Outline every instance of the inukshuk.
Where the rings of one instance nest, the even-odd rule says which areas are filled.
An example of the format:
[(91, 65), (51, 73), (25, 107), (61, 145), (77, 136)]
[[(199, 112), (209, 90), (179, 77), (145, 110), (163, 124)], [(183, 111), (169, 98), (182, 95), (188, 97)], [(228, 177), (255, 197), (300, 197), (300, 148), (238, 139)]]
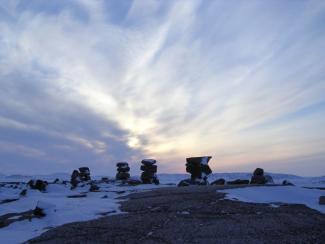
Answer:
[(129, 179), (130, 177), (130, 172), (129, 174), (130, 168), (127, 162), (119, 162), (116, 164), (117, 168), (116, 180), (120, 180), (125, 181)]
[(150, 184), (154, 183), (155, 184), (159, 184), (159, 181), (156, 174), (157, 173), (157, 169), (156, 160), (152, 159), (145, 159), (141, 161), (142, 164), (140, 168), (143, 172), (142, 171), (141, 177), (142, 183), (146, 184)]
[(208, 164), (209, 160), (213, 157), (209, 156), (206, 156), (202, 157), (191, 157), (186, 159), (187, 163), (186, 164), (186, 172), (190, 173), (191, 175), (191, 183), (196, 184), (194, 183), (204, 184), (208, 184), (207, 179), (208, 175), (212, 173), (212, 171), (209, 166)]

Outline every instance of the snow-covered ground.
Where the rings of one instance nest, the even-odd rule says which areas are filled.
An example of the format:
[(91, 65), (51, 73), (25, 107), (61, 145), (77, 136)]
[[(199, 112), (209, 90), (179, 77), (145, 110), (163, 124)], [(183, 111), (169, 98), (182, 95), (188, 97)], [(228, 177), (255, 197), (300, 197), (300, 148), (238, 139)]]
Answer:
[(275, 207), (281, 205), (281, 203), (296, 204), (303, 204), (309, 207), (317, 210), (325, 214), (325, 205), (319, 205), (319, 197), (325, 194), (324, 190), (314, 189), (307, 189), (300, 186), (280, 186), (282, 187), (275, 186), (273, 187), (263, 186), (260, 187), (253, 187), (232, 189), (222, 190), (221, 192), (227, 193), (226, 198), (227, 199), (245, 202), (262, 203), (268, 203)]
[[(51, 182), (57, 178), (61, 180), (69, 180), (70, 174), (61, 173), (61, 174), (30, 176), (15, 175), (11, 176), (0, 175), (0, 182), (22, 182), (16, 189), (12, 187), (8, 183), (0, 187), (0, 202), (5, 199), (20, 199), (9, 203), (0, 204), (0, 216), (10, 213), (18, 213), (34, 209), (38, 203), (49, 208), (46, 210), (47, 216), (39, 219), (25, 220), (13, 223), (6, 227), (0, 229), (0, 243), (20, 243), (36, 236), (51, 228), (67, 223), (77, 221), (84, 221), (101, 217), (104, 215), (120, 214), (118, 197), (126, 195), (130, 193), (148, 190), (159, 187), (164, 187), (172, 185), (176, 185), (179, 181), (189, 177), (187, 174), (158, 174), (161, 184), (157, 186), (153, 185), (124, 186), (114, 183), (103, 183), (99, 184), (100, 192), (89, 192), (89, 184), (70, 191), (70, 185), (58, 184), (49, 184), (45, 193), (29, 189), (25, 197), (19, 197), (19, 193), (24, 189), (27, 188), (25, 183), (32, 179), (41, 179)], [(324, 212), (324, 207), (318, 206), (318, 196), (325, 195), (324, 191), (313, 189), (307, 189), (302, 187), (325, 187), (325, 177), (300, 177), (292, 175), (276, 174), (271, 174), (275, 182), (280, 184), (284, 179), (288, 180), (296, 185), (295, 187), (257, 187), (228, 190), (224, 190), (228, 193), (228, 198), (235, 198), (242, 201), (255, 202), (266, 202), (301, 203)], [(222, 177), (226, 180), (245, 179), (250, 179), (251, 174), (247, 173), (218, 173), (210, 176), (209, 182)], [(69, 195), (85, 194), (88, 196), (81, 198), (68, 198)], [(92, 178), (98, 180), (102, 178), (98, 176)]]

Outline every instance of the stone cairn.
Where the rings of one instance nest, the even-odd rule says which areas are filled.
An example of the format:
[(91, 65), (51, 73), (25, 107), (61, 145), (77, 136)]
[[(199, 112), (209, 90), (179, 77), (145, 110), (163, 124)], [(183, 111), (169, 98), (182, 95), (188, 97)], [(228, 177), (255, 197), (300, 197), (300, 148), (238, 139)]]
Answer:
[(155, 184), (159, 184), (159, 180), (157, 177), (156, 172), (157, 174), (157, 169), (156, 160), (152, 159), (145, 159), (141, 161), (142, 165), (141, 164), (140, 170), (142, 170), (143, 171), (141, 175), (141, 180), (143, 184), (150, 184), (154, 183)]
[(130, 177), (130, 172), (129, 174), (130, 168), (127, 162), (119, 162), (116, 164), (117, 168), (116, 180), (118, 180), (127, 181)]
[(79, 176), (82, 182), (83, 181), (89, 181), (91, 180), (90, 173), (90, 169), (87, 167), (80, 167), (79, 170)]
[(191, 178), (189, 179), (183, 180), (177, 185), (179, 186), (198, 185), (207, 185), (208, 183), (207, 179), (208, 175), (212, 173), (212, 171), (209, 166), (208, 163), (212, 157), (210, 156), (205, 156), (201, 157), (194, 157), (186, 158), (187, 163), (186, 164), (186, 172), (187, 172), (191, 174)]
[(90, 173), (90, 169), (87, 167), (80, 167), (79, 170), (74, 170), (72, 173), (70, 182), (71, 184), (71, 189), (73, 189), (77, 187), (78, 183), (82, 182), (89, 181), (91, 180)]

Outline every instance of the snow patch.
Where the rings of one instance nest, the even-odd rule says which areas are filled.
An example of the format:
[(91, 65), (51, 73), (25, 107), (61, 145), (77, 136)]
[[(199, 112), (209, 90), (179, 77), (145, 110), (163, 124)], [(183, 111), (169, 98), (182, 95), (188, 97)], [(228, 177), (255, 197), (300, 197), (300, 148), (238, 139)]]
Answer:
[(269, 186), (265, 187), (259, 186), (261, 187), (247, 187), (243, 188), (220, 190), (219, 192), (227, 193), (226, 199), (242, 201), (242, 202), (261, 203), (269, 203), (273, 206), (277, 206), (276, 202), (277, 203), (296, 204), (303, 204), (313, 209), (315, 209), (325, 214), (325, 205), (319, 205), (319, 197), (325, 194), (323, 190), (313, 189), (306, 189), (301, 187), (295, 186)]

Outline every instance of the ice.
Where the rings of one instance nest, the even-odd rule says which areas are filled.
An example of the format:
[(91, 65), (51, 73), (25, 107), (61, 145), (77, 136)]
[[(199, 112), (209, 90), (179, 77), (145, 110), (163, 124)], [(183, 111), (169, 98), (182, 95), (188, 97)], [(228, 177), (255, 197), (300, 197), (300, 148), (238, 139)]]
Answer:
[(223, 190), (218, 192), (227, 192), (226, 199), (236, 200), (245, 202), (262, 203), (269, 203), (274, 205), (278, 205), (278, 203), (295, 204), (303, 204), (313, 209), (315, 209), (325, 214), (325, 205), (319, 205), (319, 197), (324, 195), (324, 191), (317, 189), (308, 189), (298, 186), (268, 186), (266, 187), (262, 186), (259, 187), (251, 187), (232, 189)]

